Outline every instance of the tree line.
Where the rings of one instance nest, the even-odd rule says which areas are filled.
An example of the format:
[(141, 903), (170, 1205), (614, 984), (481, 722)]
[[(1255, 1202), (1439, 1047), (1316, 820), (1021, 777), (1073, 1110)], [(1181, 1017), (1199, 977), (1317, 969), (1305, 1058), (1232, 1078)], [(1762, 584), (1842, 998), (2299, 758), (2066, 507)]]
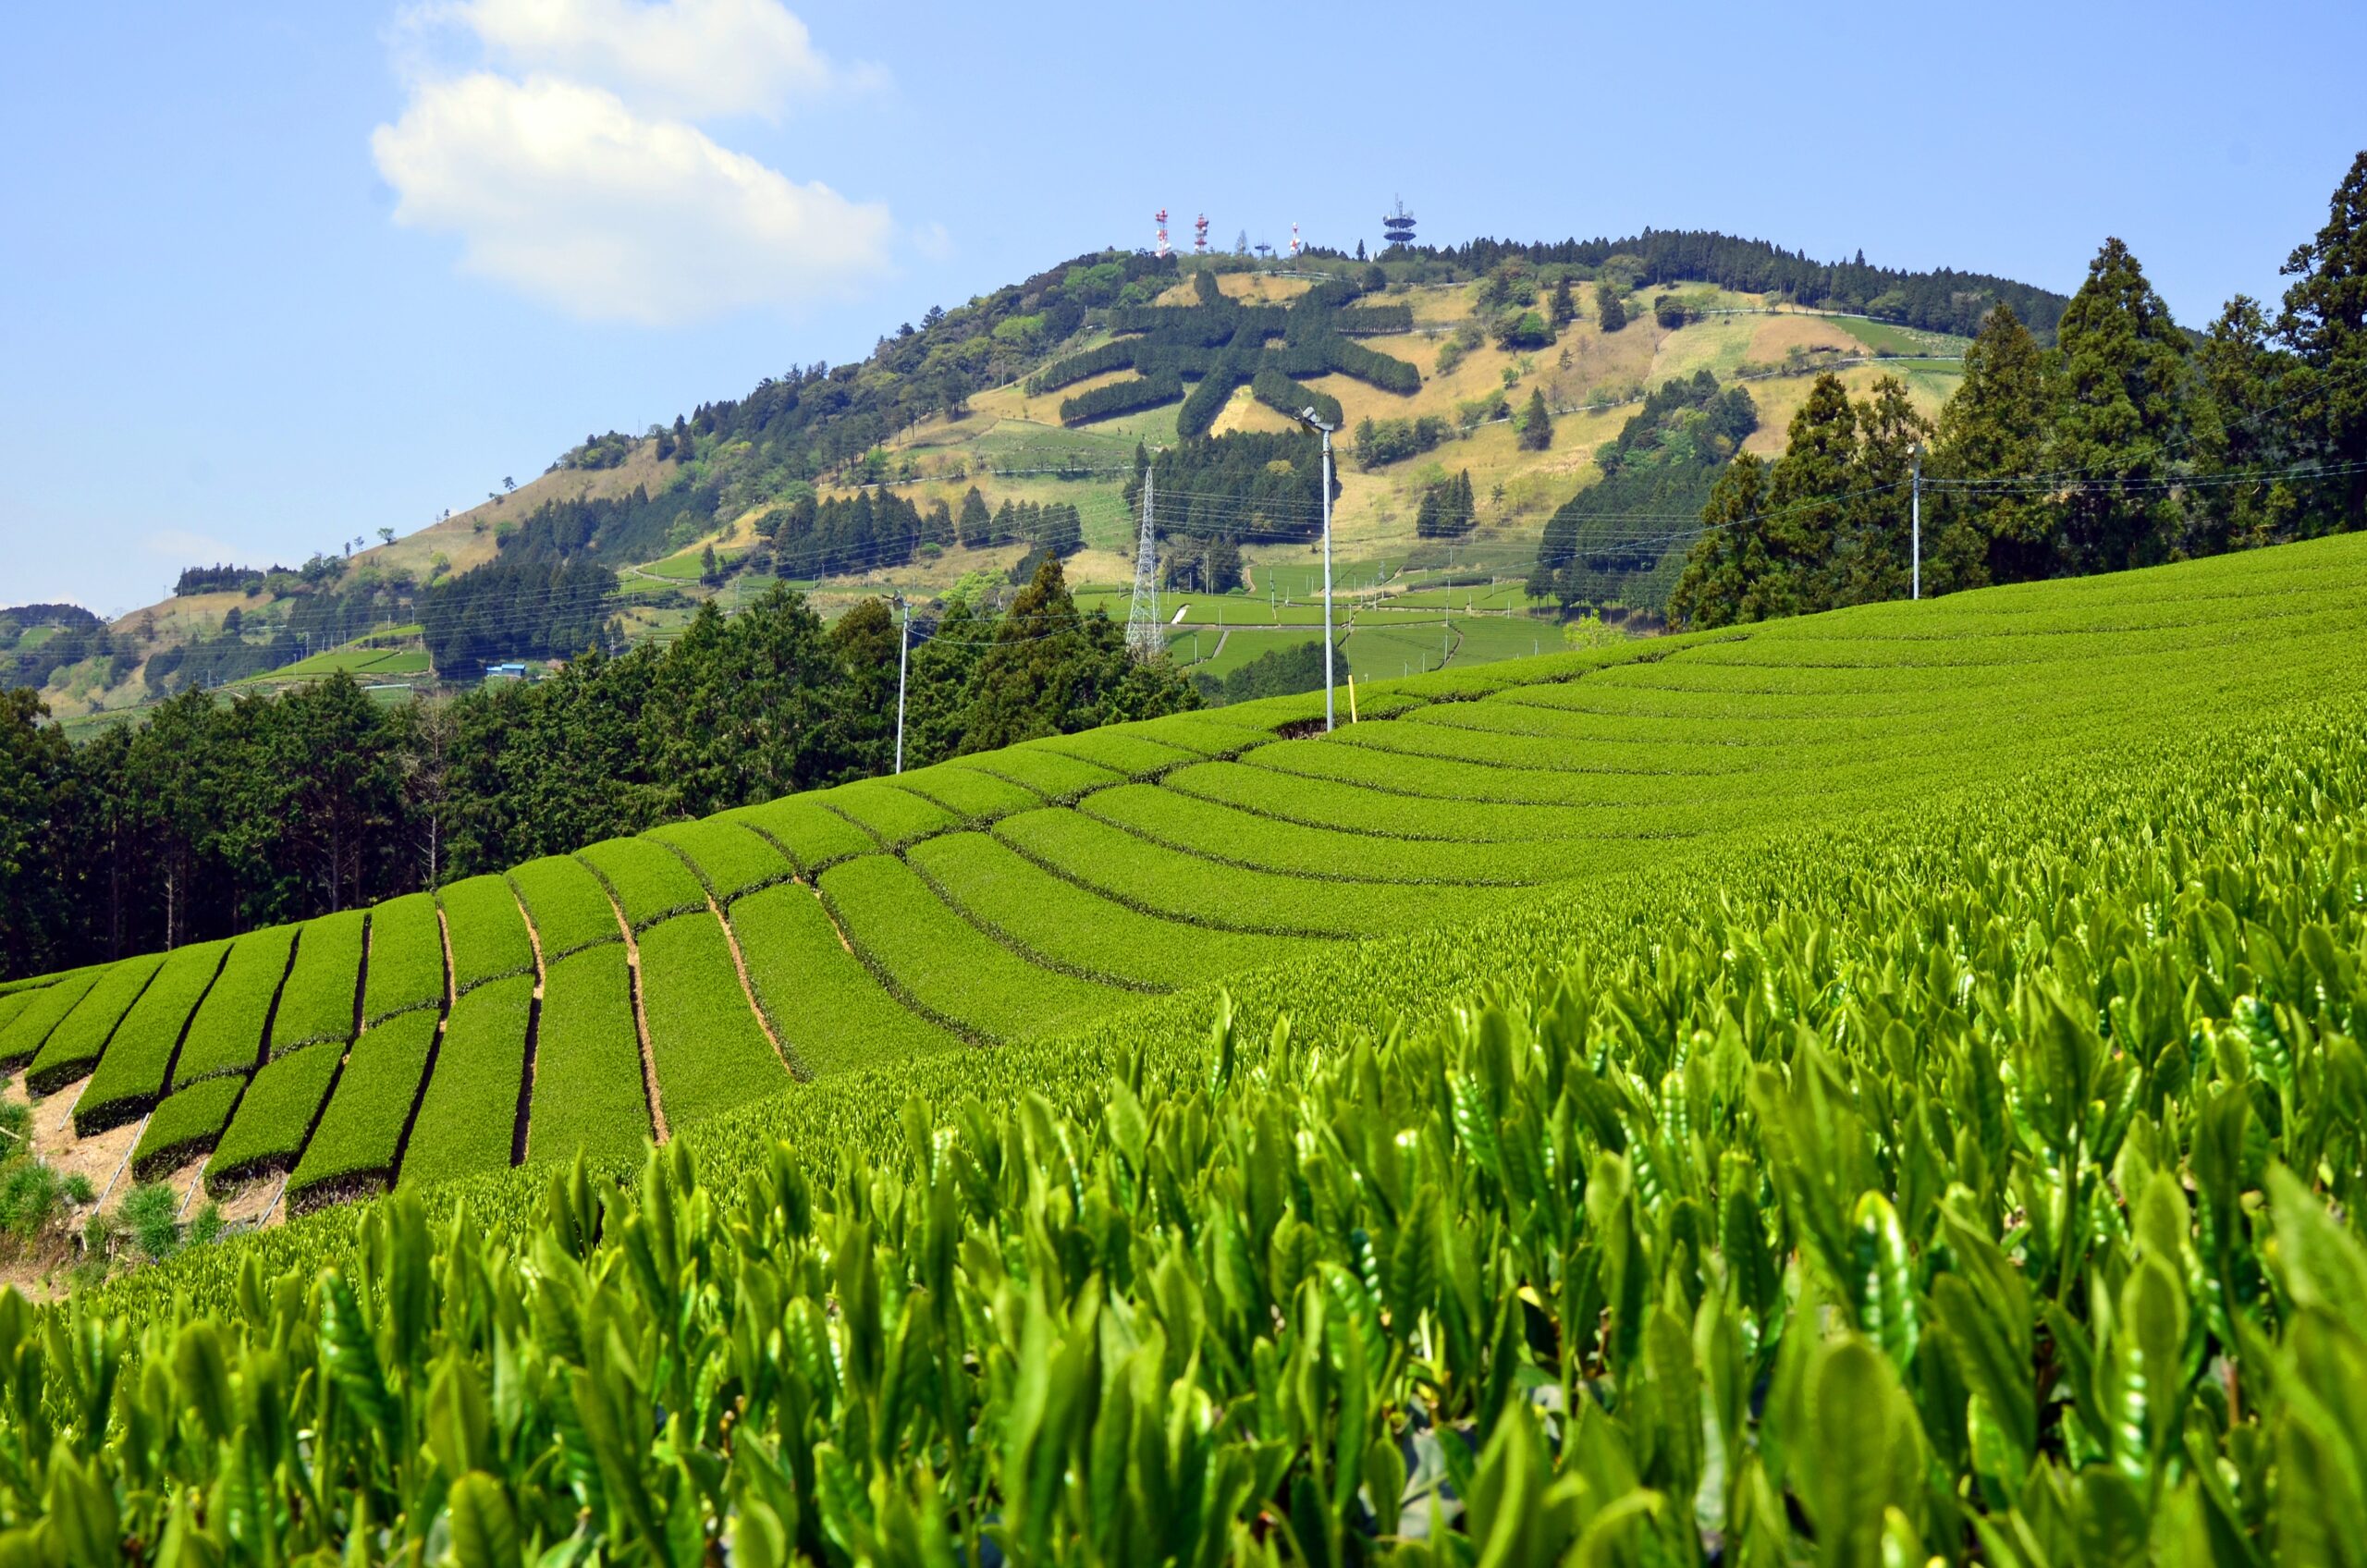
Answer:
[(1918, 447), (1924, 449), (1923, 580), (1927, 593), (2117, 570), (2367, 527), (2367, 152), (2361, 153), (2332, 199), (2326, 226), (2293, 251), (2282, 270), (2292, 280), (2276, 311), (2238, 294), (2197, 339), (2179, 327), (2127, 245), (2108, 239), (2061, 315), (2053, 348), (2043, 348), (2009, 305), (1992, 307), (1965, 357), (1963, 380), (1932, 423), (1920, 417), (1894, 376), (1853, 400), (1834, 375), (1821, 375), (1788, 429), (1785, 453), (1772, 464), (1743, 453), (1723, 475), (1701, 515), (1704, 528), (1668, 605), (1673, 621), (1707, 627), (1904, 595), (1909, 585), (1910, 477)]
[(1638, 287), (1682, 281), (1711, 283), (1733, 291), (1781, 295), (1801, 305), (1866, 313), (1927, 330), (1969, 336), (1991, 307), (2004, 303), (2042, 337), (2050, 335), (2066, 301), (2060, 294), (1994, 276), (1944, 268), (1923, 273), (1869, 265), (1861, 251), (1852, 262), (1816, 262), (1800, 251), (1713, 231), (1647, 229), (1636, 237), (1539, 243), (1480, 239), (1456, 247), (1393, 247), (1388, 256), (1429, 259), (1481, 274), (1515, 256), (1533, 263), (1597, 268), (1613, 257), (1631, 258), (1639, 264), (1631, 283)]
[[(218, 697), (194, 689), (80, 746), (70, 745), (31, 689), (0, 691), (0, 976), (41, 973), (346, 908), (680, 819), (890, 770), (894, 749), (899, 629), (886, 601), (870, 600), (827, 627), (801, 594), (779, 586), (729, 619), (708, 605), (671, 645), (581, 656), (546, 681), (494, 683), (456, 696), (383, 707), (342, 674), (276, 696)], [(952, 600), (913, 623), (905, 766), (1198, 705), (1197, 692), (1165, 661), (1135, 662), (1108, 615), (1077, 613), (1056, 557), (1047, 557), (1004, 613)]]

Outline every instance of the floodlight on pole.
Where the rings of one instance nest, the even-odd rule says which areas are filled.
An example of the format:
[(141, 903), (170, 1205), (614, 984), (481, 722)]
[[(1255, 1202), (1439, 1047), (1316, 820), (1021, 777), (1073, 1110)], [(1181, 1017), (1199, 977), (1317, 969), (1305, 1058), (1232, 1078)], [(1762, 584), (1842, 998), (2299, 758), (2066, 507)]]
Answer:
[(1911, 494), (1911, 571), (1910, 598), (1919, 601), (1920, 562), (1920, 540), (1919, 515), (1921, 447), (1919, 442), (1911, 447), (1912, 469)]
[(909, 633), (909, 606), (901, 593), (891, 595), (900, 618), (899, 687), (894, 766), (894, 774), (901, 775), (902, 762), (905, 717), (906, 678), (908, 663)]
[(1331, 533), (1331, 436), (1338, 425), (1322, 422), (1311, 406), (1295, 415), (1300, 423), (1320, 435), (1322, 468), (1321, 478), (1323, 586), (1324, 606), (1325, 731), (1330, 733), (1334, 728), (1333, 667), (1335, 658), (1332, 622)]

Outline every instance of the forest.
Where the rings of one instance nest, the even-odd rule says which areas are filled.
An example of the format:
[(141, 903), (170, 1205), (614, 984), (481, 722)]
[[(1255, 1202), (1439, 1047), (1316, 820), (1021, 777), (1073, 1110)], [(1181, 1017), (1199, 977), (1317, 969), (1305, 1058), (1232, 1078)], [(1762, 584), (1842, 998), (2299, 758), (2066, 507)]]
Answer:
[(1683, 562), (1681, 519), (1704, 506), (1719, 476), (1760, 423), (1749, 391), (1738, 386), (1720, 388), (1713, 374), (1706, 369), (1655, 387), (1613, 439), (1599, 447), (1593, 457), (1603, 477), (1560, 507), (1545, 524), (1527, 591), (1533, 598), (1567, 607), (1625, 596), (1657, 604), (1668, 591), (1663, 564), (1673, 553)]
[(1924, 420), (1892, 376), (1854, 400), (1834, 375), (1821, 375), (1789, 426), (1784, 454), (1771, 463), (1745, 452), (1719, 477), (1668, 612), (1677, 625), (1711, 627), (1907, 595), (1912, 589), (1915, 473), (1919, 451), (1923, 593), (2117, 570), (2367, 527), (2367, 153), (2362, 152), (2332, 198), (2326, 226), (2294, 250), (2282, 271), (2291, 281), (2275, 310), (2239, 293), (2198, 337), (2180, 326), (2124, 241), (2106, 239), (2045, 347), (2008, 303), (1992, 306), (1965, 358), (1963, 381), (1933, 422)]
[[(610, 657), (595, 649), (544, 681), (494, 683), (450, 697), (381, 707), (342, 674), (274, 696), (190, 692), (80, 746), (70, 745), (30, 689), (0, 692), (0, 979), (53, 970), (340, 910), (668, 822), (891, 770), (895, 741), (897, 630), (885, 600), (868, 601), (827, 628), (799, 594), (779, 587), (728, 620), (708, 606), (676, 642)], [(1107, 615), (1076, 611), (1057, 557), (1049, 556), (1001, 615), (953, 600), (914, 619), (904, 758), (906, 766), (1199, 705), (1198, 692), (1163, 661), (1135, 663)]]

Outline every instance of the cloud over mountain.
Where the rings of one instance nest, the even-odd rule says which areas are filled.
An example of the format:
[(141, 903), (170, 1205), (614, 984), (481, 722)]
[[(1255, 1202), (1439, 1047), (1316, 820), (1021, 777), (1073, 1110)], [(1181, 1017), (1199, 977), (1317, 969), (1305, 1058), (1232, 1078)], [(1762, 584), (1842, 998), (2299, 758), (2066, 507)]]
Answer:
[(852, 201), (820, 182), (802, 182), (719, 141), (696, 121), (753, 115), (774, 118), (813, 99), (865, 84), (877, 73), (842, 71), (815, 50), (803, 22), (772, 0), (472, 0), (416, 14), (422, 25), (458, 24), (480, 45), (484, 63), (464, 69), (416, 69), (403, 113), (371, 138), (376, 168), (397, 193), (397, 222), (461, 239), (461, 266), (583, 317), (665, 325), (753, 307), (788, 307), (841, 294), (886, 262), (893, 224), (885, 204)]

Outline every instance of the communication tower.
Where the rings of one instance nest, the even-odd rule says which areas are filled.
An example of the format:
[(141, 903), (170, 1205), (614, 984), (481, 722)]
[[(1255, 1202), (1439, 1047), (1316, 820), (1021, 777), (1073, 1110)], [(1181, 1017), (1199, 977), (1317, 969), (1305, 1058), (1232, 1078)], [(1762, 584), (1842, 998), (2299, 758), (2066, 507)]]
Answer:
[(1401, 197), (1395, 201), (1392, 210), (1382, 218), (1387, 244), (1411, 246), (1416, 237), (1416, 216), (1406, 210)]
[(1167, 258), (1171, 253), (1168, 227), (1168, 211), (1162, 207), (1154, 214), (1157, 227), (1157, 243), (1155, 254), (1161, 259)]
[(1152, 472), (1147, 468), (1144, 472), (1136, 566), (1126, 634), (1127, 646), (1137, 660), (1147, 661), (1160, 649), (1160, 614), (1156, 575), (1156, 533)]
[(1208, 254), (1209, 220), (1203, 213), (1195, 219), (1195, 229), (1194, 252), (1198, 255)]
[(1295, 221), (1292, 226), (1292, 236), (1289, 245), (1289, 255), (1294, 259), (1299, 257), (1303, 250), (1303, 242), (1300, 236), (1299, 226)]

